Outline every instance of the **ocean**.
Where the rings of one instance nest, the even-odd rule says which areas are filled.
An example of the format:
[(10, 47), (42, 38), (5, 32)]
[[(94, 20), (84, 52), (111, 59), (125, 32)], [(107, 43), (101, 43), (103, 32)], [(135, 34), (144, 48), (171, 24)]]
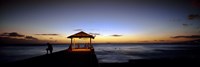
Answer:
[[(192, 50), (195, 48), (200, 48), (200, 45), (193, 45), (175, 44), (167, 44), (169, 45), (163, 44), (97, 44), (95, 45), (94, 43), (94, 47), (96, 55), (98, 59), (99, 63), (121, 63), (128, 62), (129, 60), (148, 59), (156, 59), (165, 58), (170, 59), (182, 57), (180, 58), (189, 58), (193, 59), (198, 57), (200, 56), (200, 52), (199, 54), (198, 51), (190, 52), (188, 52), (188, 50)], [(46, 54), (46, 50), (44, 50), (48, 47), (46, 45), (42, 46), (41, 45), (39, 46), (0, 46), (0, 63), (7, 63), (21, 60)], [(53, 52), (55, 52), (67, 49), (70, 46), (68, 45), (53, 45), (54, 49)]]

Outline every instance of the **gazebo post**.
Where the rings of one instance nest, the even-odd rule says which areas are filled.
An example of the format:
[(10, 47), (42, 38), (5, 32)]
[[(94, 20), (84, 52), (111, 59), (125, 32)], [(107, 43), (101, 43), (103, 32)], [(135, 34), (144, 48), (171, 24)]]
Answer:
[(74, 48), (76, 48), (75, 41), (75, 39), (73, 39), (73, 44)]
[(90, 39), (90, 44), (89, 45), (91, 49), (91, 37)]
[(74, 38), (71, 38), (70, 50), (71, 48), (72, 50), (72, 39)]

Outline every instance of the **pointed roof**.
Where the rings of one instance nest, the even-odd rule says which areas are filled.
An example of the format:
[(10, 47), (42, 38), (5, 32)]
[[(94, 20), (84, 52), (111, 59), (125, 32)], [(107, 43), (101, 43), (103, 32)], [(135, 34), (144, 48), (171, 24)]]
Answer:
[(93, 38), (95, 37), (82, 31), (80, 32), (79, 32), (73, 35), (66, 37), (69, 38)]

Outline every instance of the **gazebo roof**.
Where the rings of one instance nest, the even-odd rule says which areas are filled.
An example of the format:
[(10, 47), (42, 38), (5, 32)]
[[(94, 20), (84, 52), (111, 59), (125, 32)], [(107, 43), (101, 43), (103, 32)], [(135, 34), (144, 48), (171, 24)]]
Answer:
[(80, 32), (79, 32), (73, 35), (66, 37), (69, 38), (93, 38), (95, 37), (82, 31)]

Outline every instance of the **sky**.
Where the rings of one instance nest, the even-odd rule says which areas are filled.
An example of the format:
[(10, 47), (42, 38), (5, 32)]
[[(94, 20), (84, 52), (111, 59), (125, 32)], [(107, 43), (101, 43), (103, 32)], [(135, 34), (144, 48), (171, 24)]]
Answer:
[(90, 34), (95, 35), (95, 39), (91, 42), (96, 43), (168, 43), (186, 41), (200, 39), (200, 1), (196, 0), (39, 0), (14, 0), (16, 1), (1, 0), (0, 23), (0, 40), (5, 44), (31, 43), (43, 43), (47, 42), (56, 43), (70, 43), (70, 39), (66, 37), (81, 31), (83, 31)]

